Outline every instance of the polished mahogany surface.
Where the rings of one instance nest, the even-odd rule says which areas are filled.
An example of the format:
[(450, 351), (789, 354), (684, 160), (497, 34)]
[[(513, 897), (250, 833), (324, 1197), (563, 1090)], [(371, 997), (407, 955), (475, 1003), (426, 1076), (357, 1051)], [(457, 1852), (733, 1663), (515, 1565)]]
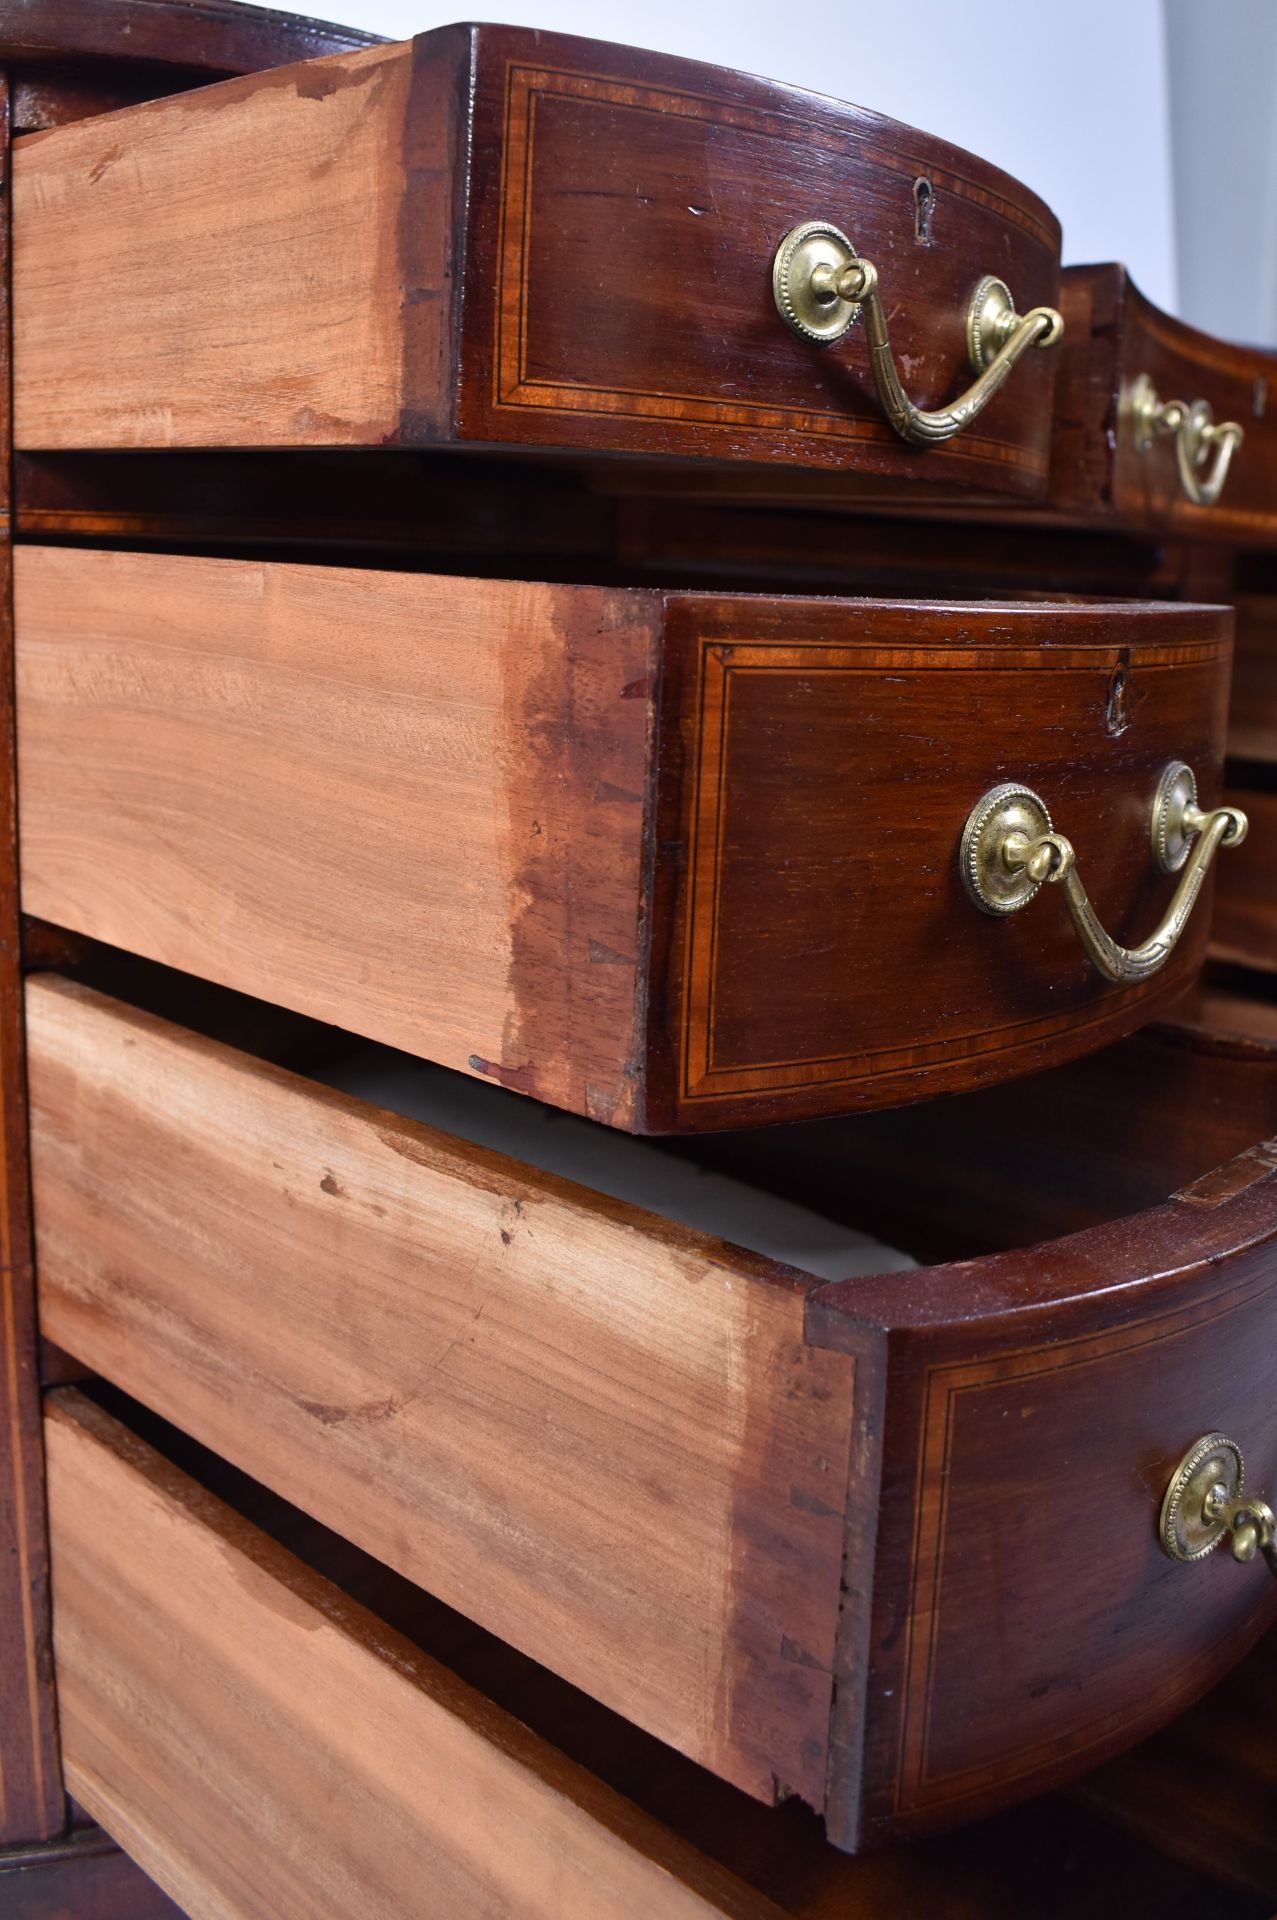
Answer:
[[(231, 7), (121, 3), (0, 9), (0, 53), (11, 29), (11, 128), (35, 130), (254, 66), (333, 52), (334, 96), (377, 73), (404, 96), (385, 123), (381, 308), (395, 345), (359, 361), (390, 397), (351, 431), (352, 366), (329, 362), (330, 415), (275, 370), (225, 446), (376, 446), (376, 492), (351, 509), (352, 470), (278, 489), (268, 465), (86, 468), (76, 453), (28, 462), (16, 496), (26, 533), (320, 554), (336, 539), (387, 564), (455, 570), (459, 542), (483, 569), (664, 594), (678, 583), (735, 608), (741, 586), (898, 595), (1080, 590), (1220, 600), (1244, 580), (1227, 543), (1266, 544), (1277, 519), (1267, 421), (1271, 357), (1223, 346), (1153, 312), (1115, 268), (1066, 275), (1069, 356), (1032, 355), (980, 424), (945, 450), (906, 449), (881, 421), (858, 334), (821, 356), (778, 328), (764, 271), (784, 226), (814, 213), (838, 220), (907, 300), (892, 325), (920, 400), (947, 399), (965, 378), (959, 322), (969, 268), (1005, 273), (1022, 305), (1054, 297), (1058, 230), (1042, 205), (992, 168), (866, 112), (682, 62), (489, 26), (422, 36), (410, 55), (341, 52), (364, 37)], [(1218, 927), (1229, 961), (1251, 967), (1249, 1001), (1209, 987), (1180, 1025), (1048, 1075), (863, 1120), (724, 1143), (793, 1191), (848, 1182), (935, 1263), (919, 1277), (807, 1287), (805, 1382), (857, 1382), (846, 1505), (827, 1513), (788, 1480), (802, 1514), (779, 1518), (772, 1410), (747, 1437), (723, 1590), (740, 1602), (778, 1542), (845, 1534), (833, 1729), (827, 1779), (831, 1838), (841, 1847), (949, 1822), (1060, 1781), (1167, 1717), (1232, 1663), (1271, 1612), (1271, 1595), (1221, 1554), (1196, 1570), (1162, 1561), (1148, 1519), (1182, 1446), (1212, 1424), (1234, 1425), (1265, 1488), (1277, 1477), (1267, 1369), (1275, 1257), (1273, 1012), (1264, 792)], [(715, 1062), (770, 1073), (814, 1054), (822, 956), (803, 930), (863, 824), (809, 797), (844, 760), (852, 709), (809, 693), (813, 651), (831, 646), (816, 617), (787, 687), (761, 698), (736, 618), (676, 658), (663, 688), (654, 929), (649, 1118), (688, 1109)], [(0, 870), (0, 1006), (14, 1478), (0, 1517), (22, 1560), (14, 1607), (0, 1591), (5, 1787), (0, 1837), (27, 1839), (62, 1823), (44, 1617), (42, 1488), (31, 1348), (26, 1139), (13, 858)], [(1239, 1760), (1226, 1706), (1165, 1760), (1100, 1777), (1095, 1803), (1159, 1848), (1139, 1863), (1085, 1828), (1088, 1860), (1109, 1862), (1087, 1911), (1128, 1910), (1156, 1884), (1160, 1910), (1212, 1914), (1225, 1897), (1165, 1871), (1168, 1849), (1214, 1880), (1248, 1836), (1212, 1802), (1204, 1841), (1186, 1849), (1147, 1822), (1147, 1798), (1164, 1793), (1181, 1833), (1195, 1826), (1187, 1777), (1228, 1750), (1254, 1791), (1271, 1765), (1261, 1739)], [(935, 695), (897, 702), (896, 733), (919, 729), (959, 785), (998, 711), (1010, 777), (1027, 740), (1074, 805), (1099, 764), (1070, 708), (1054, 752), (1047, 692), (1026, 720), (988, 698), (946, 728), (937, 648)], [(1182, 501), (1169, 445), (1135, 454), (1126, 403), (1136, 373), (1245, 424), (1246, 440), (1215, 509)], [(983, 1914), (1024, 1891), (994, 1883), (980, 1844), (883, 1868), (873, 1899), (978, 1900)], [(766, 1867), (777, 1912), (854, 1914), (872, 1880), (838, 1878), (828, 1849), (782, 1848)], [(573, 462), (493, 483), (403, 467), (405, 444), (570, 452)], [(239, 87), (264, 206), (271, 200), (273, 102), (292, 85), (302, 118), (327, 95), (324, 80)], [(1266, 609), (1260, 607), (1231, 746), (1266, 781)], [(269, 332), (301, 311), (296, 272), (262, 288), (214, 259), (209, 234), (188, 221), (189, 240)], [(722, 900), (737, 937), (731, 955), (699, 942), (695, 911), (660, 895), (681, 860)], [(753, 1761), (766, 1764), (775, 1730), (747, 1636), (730, 1678)], [(907, 1018), (962, 1020), (932, 979), (909, 977), (872, 1021), (894, 1045)], [(1220, 731), (1209, 671), (1175, 709), (1215, 793)], [(881, 887), (907, 886), (918, 864), (893, 815), (875, 824)], [(718, 779), (705, 745), (704, 691), (736, 679)], [(1040, 498), (1058, 363), (1050, 500), (1016, 527), (989, 499)], [(759, 1846), (756, 1808), (719, 1828), (733, 1868)], [(955, 499), (984, 500), (987, 527), (942, 531), (929, 515)], [(885, 785), (930, 804), (917, 758), (901, 754)], [(150, 299), (182, 240), (182, 201), (174, 194)], [(544, 953), (523, 978), (523, 1029), (544, 1004)], [(1259, 1894), (1272, 1864), (1254, 1847), (1232, 1881)], [(206, 95), (188, 117), (210, 163), (218, 149)], [(782, 1790), (826, 1767), (823, 1747), (772, 1778)], [(62, 383), (79, 409), (94, 403), (93, 364)], [(724, 1100), (716, 1123), (777, 1112), (775, 1084), (751, 1113)], [(1095, 812), (1117, 845), (1122, 805), (1097, 789)], [(796, 1688), (783, 1735), (793, 1745), (814, 1696)], [(105, 1868), (107, 1900), (152, 1898)], [(1043, 1818), (1054, 1883), (1067, 1830)], [(500, 1079), (513, 1064), (495, 1047), (469, 1065)], [(792, 1570), (809, 1611), (816, 1565), (800, 1554)], [(1117, 756), (1145, 751), (1148, 703)], [(777, 1341), (768, 1394), (796, 1362)], [(602, 187), (582, 213), (583, 155)], [(30, 954), (75, 950), (55, 928)], [(222, 420), (243, 396), (223, 378)], [(627, 957), (605, 941), (596, 968)]]
[[(59, 1345), (366, 1549), (703, 1765), (764, 1799), (793, 1792), (825, 1812), (840, 1847), (951, 1824), (1062, 1782), (1168, 1720), (1241, 1656), (1277, 1608), (1263, 1565), (1183, 1568), (1160, 1551), (1157, 1512), (1175, 1462), (1213, 1424), (1238, 1435), (1261, 1487), (1277, 1466), (1265, 1331), (1277, 1278), (1277, 1051), (1186, 1031), (1139, 1037), (1039, 1079), (860, 1119), (680, 1144), (677, 1154), (887, 1236), (933, 1263), (832, 1280), (763, 1258), (370, 1101), (356, 1099), (53, 975), (28, 983), (43, 1324)], [(200, 1195), (217, 1193), (219, 1232), (210, 1236)], [(469, 1086), (490, 1107), (511, 1097)]]
[(1188, 761), (1210, 806), (1218, 793), (1229, 663), (1229, 616), (1216, 608), (1122, 602), (853, 600), (541, 585), (410, 572), (21, 545), (16, 563), (24, 902), (39, 917), (617, 1126), (673, 1133), (889, 1105), (1029, 1071), (1103, 1044), (1147, 1019), (1197, 972), (1208, 930), (1200, 908), (1161, 970), (1115, 985), (1090, 962), (1054, 887), (1010, 917), (985, 914), (967, 897), (958, 859), (965, 820), (987, 793), (1008, 780), (1033, 788), (1074, 845), (1094, 911), (1124, 946), (1148, 939), (1176, 893), (1151, 853), (1153, 802), (1166, 766)]
[[(987, 164), (874, 113), (708, 67), (590, 41), (484, 26), (443, 28), (405, 45), (331, 58), (91, 126), (34, 135), (20, 145), (15, 186), (17, 443), (26, 448), (492, 445), (707, 459), (724, 471), (768, 465), (849, 476), (853, 488), (1039, 497), (1045, 487), (1055, 351), (1031, 351), (979, 418), (943, 445), (907, 446), (888, 423), (870, 377), (862, 328), (824, 349), (794, 338), (778, 315), (770, 283), (773, 254), (790, 228), (815, 216), (853, 224), (855, 242), (876, 265), (911, 397), (934, 408), (969, 386), (967, 313), (977, 282), (991, 274), (1009, 283), (1022, 312), (1056, 297), (1059, 227), (1035, 196)], [(127, 171), (107, 156), (121, 138), (133, 148)], [(97, 290), (90, 306), (74, 296), (88, 278)]]
[[(1144, 298), (1121, 266), (1070, 267), (1062, 276), (1060, 305), (1067, 325), (1056, 392), (1049, 505), (1071, 517), (1102, 517), (1131, 530), (1164, 527), (1204, 540), (1272, 546), (1277, 533), (1277, 354), (1220, 341), (1160, 311)], [(1196, 504), (1185, 492), (1179, 476), (1173, 439), (1162, 438), (1143, 451), (1131, 404), (1139, 378), (1148, 378), (1161, 401), (1207, 402), (1216, 423), (1235, 421), (1244, 431), (1218, 499), (1211, 505)]]

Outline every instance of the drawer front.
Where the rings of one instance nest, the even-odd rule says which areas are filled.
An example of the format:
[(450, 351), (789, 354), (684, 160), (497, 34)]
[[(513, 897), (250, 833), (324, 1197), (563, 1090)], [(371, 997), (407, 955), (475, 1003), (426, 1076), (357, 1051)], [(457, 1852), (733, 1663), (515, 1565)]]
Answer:
[(1277, 762), (1277, 594), (1273, 593), (1272, 562), (1267, 557), (1250, 561), (1248, 571), (1262, 576), (1242, 590), (1235, 587), (1232, 599), (1236, 621), (1234, 667), (1228, 736), (1229, 756), (1235, 761), (1255, 763), (1245, 771), (1248, 784), (1263, 785), (1265, 776), (1261, 770)]
[(966, 318), (976, 284), (989, 274), (1007, 283), (1021, 313), (1056, 300), (1060, 229), (1041, 202), (994, 167), (880, 116), (718, 69), (581, 40), (484, 25), (294, 68), (256, 84), (232, 82), (172, 109), (162, 105), (19, 142), (15, 218), (15, 443), (24, 448), (159, 446), (363, 446), (465, 442), (775, 463), (851, 474), (878, 490), (909, 480), (943, 491), (1041, 496), (1045, 484), (1056, 349), (1030, 351), (983, 413), (942, 445), (909, 446), (889, 423), (871, 377), (863, 326), (825, 349), (794, 337), (780, 317), (770, 286), (773, 255), (794, 226), (832, 221), (877, 268), (894, 348), (911, 400), (934, 410), (970, 386)]
[(658, 845), (686, 849), (686, 872), (659, 865), (656, 928), (670, 924), (671, 1021), (663, 1061), (672, 1107), (662, 1113), (658, 1083), (648, 1101), (649, 1123), (708, 1127), (891, 1104), (1014, 1075), (1105, 1043), (1145, 1019), (1201, 965), (1208, 923), (1201, 917), (1161, 972), (1135, 984), (1113, 985), (1098, 976), (1053, 888), (1005, 919), (979, 911), (965, 892), (958, 850), (967, 813), (1000, 782), (1027, 783), (1076, 847), (1079, 871), (1101, 920), (1132, 945), (1151, 933), (1175, 889), (1149, 859), (1150, 800), (1170, 760), (1195, 761), (1213, 798), (1222, 757), (1230, 617), (1208, 610), (1143, 607), (717, 600), (687, 596), (671, 612), (664, 756), (676, 736), (684, 779), (664, 785)]
[[(837, 1845), (948, 1824), (1058, 1783), (1153, 1730), (1237, 1659), (1277, 1607), (1277, 1590), (1257, 1566), (1173, 1564), (1157, 1544), (1157, 1509), (1176, 1460), (1200, 1434), (1224, 1426), (1244, 1447), (1256, 1489), (1277, 1478), (1277, 1423), (1268, 1386), (1277, 1238), (1277, 1177), (1270, 1143), (1155, 1208), (1015, 1253), (833, 1285), (767, 1262), (304, 1081), (51, 977), (28, 985), (34, 1189), (42, 1324), (52, 1340), (322, 1521), (684, 1753), (762, 1798), (793, 1791), (826, 1812)], [(1013, 1167), (1035, 1128), (1047, 1163), (1114, 1108), (1113, 1082), (1084, 1062), (1068, 1100), (1027, 1094), (1006, 1140), (988, 1131), (990, 1164)], [(1216, 1130), (1225, 1146), (1255, 1123), (1255, 1098), (1230, 1104), (1229, 1062), (1163, 1046), (1164, 1072), (1184, 1103), (1218, 1072)], [(841, 1192), (887, 1187), (872, 1161), (872, 1134), (839, 1157)], [(1270, 1132), (1277, 1117), (1277, 1053), (1246, 1064)], [(1131, 1057), (1120, 1095), (1139, 1134), (1161, 1105), (1140, 1106), (1141, 1059)], [(955, 1137), (922, 1129), (912, 1165), (940, 1163)], [(1075, 1157), (1069, 1206), (1092, 1173)]]
[(1217, 799), (1229, 663), (1228, 614), (1194, 607), (788, 600), (470, 581), (368, 571), (24, 547), (15, 554), (22, 903), (39, 917), (626, 1129), (695, 1130), (892, 1104), (1018, 1074), (1102, 1045), (1148, 1018), (1194, 975), (1207, 941), (1208, 892), (1160, 973), (1115, 986), (1087, 960), (1057, 887), (1001, 918), (980, 911), (964, 890), (959, 854), (966, 817), (1001, 782), (1026, 783), (1073, 842), (1087, 894), (1112, 937), (1131, 945), (1151, 935), (1179, 884), (1155, 869), (1149, 832), (1160, 775), (1173, 760), (1194, 766), (1205, 806)]
[(1260, 790), (1234, 793), (1233, 798), (1244, 806), (1252, 823), (1252, 833), (1222, 877), (1213, 918), (1211, 952), (1220, 961), (1270, 975), (1277, 973), (1277, 862), (1272, 835), (1277, 835), (1277, 795)]
[[(1067, 1279), (1088, 1297), (1067, 1310), (1010, 1317), (1007, 1324), (917, 1332), (911, 1324), (892, 1335), (878, 1549), (880, 1573), (865, 1684), (890, 1705), (869, 1734), (867, 1820), (899, 1832), (971, 1816), (994, 1791), (1007, 1799), (1043, 1789), (1169, 1721), (1216, 1680), (1274, 1618), (1277, 1594), (1263, 1565), (1239, 1566), (1219, 1552), (1203, 1565), (1174, 1563), (1161, 1551), (1155, 1522), (1165, 1488), (1190, 1445), (1215, 1430), (1245, 1435), (1248, 1483), (1266, 1494), (1277, 1477), (1277, 1419), (1270, 1392), (1277, 1272), (1273, 1237), (1277, 1148), (1271, 1143), (1224, 1178), (1203, 1182), (1169, 1207), (1161, 1231), (1141, 1220), (1139, 1254), (1119, 1266), (1120, 1235), (1074, 1250), (1061, 1242), (1052, 1279)], [(1216, 1265), (1217, 1224), (1205, 1216), (1250, 1180), (1260, 1188), (1229, 1232), (1231, 1257)], [(980, 1277), (1013, 1290), (1026, 1274), (1026, 1258), (1011, 1254)], [(929, 1273), (948, 1320), (957, 1274)], [(1157, 1287), (1143, 1278), (1159, 1269), (1177, 1271), (1177, 1284)], [(869, 1304), (849, 1282), (842, 1305), (861, 1312)], [(1116, 1285), (1119, 1304), (1105, 1307), (1094, 1295)], [(1246, 1227), (1262, 1236), (1258, 1247), (1235, 1243)]]
[[(1269, 545), (1277, 535), (1277, 355), (1217, 340), (1164, 314), (1142, 296), (1119, 266), (1071, 268), (1063, 275), (1061, 298), (1067, 342), (1061, 349), (1050, 493), (1052, 505), (1118, 520), (1133, 528), (1170, 527), (1195, 536)], [(1149, 390), (1162, 402), (1205, 403), (1212, 424), (1237, 423), (1244, 436), (1231, 453), (1217, 498), (1209, 499), (1218, 453), (1214, 445), (1182, 477), (1174, 431), (1149, 432), (1139, 413), (1140, 393)]]
[[(886, 1329), (884, 1463), (878, 1536), (876, 1615), (865, 1650), (865, 1685), (885, 1709), (868, 1736), (866, 1820), (898, 1829), (969, 1817), (993, 1786), (1006, 1795), (1039, 1790), (1180, 1713), (1273, 1621), (1277, 1587), (1259, 1562), (1238, 1566), (1223, 1547), (1195, 1565), (1173, 1562), (1159, 1545), (1159, 1508), (1178, 1463), (1197, 1439), (1222, 1429), (1242, 1446), (1247, 1488), (1263, 1496), (1277, 1481), (1277, 1422), (1268, 1385), (1277, 1310), (1277, 1047), (1271, 1038), (1237, 1042), (1205, 1021), (1194, 1030), (1167, 1027), (1048, 1076), (975, 1095), (947, 1127), (941, 1106), (883, 1118), (867, 1159), (842, 1122), (819, 1148), (832, 1170), (849, 1156), (891, 1209), (917, 1205), (916, 1168), (925, 1165), (935, 1215), (966, 1245), (983, 1233), (1016, 1250), (908, 1275), (904, 1287), (869, 1279), (826, 1288), (809, 1301), (809, 1337), (850, 1349), (868, 1326)], [(1031, 1246), (1032, 1236), (1055, 1230), (1068, 1237)]]
[(508, 1920), (631, 1920), (634, 1915), (780, 1920), (778, 1908), (702, 1858), (344, 1596), (79, 1395), (60, 1394), (47, 1415), (48, 1497), (60, 1721), (69, 1790), (194, 1920), (397, 1919), (422, 1911), (423, 1888), (433, 1912)]
[[(794, 338), (779, 320), (771, 289), (772, 258), (786, 234), (803, 221), (832, 221), (877, 268), (904, 383), (919, 406), (937, 409), (958, 396), (974, 378), (965, 353), (966, 312), (978, 279), (992, 273), (1011, 286), (1020, 311), (1056, 300), (1059, 227), (1046, 207), (1016, 182), (971, 155), (880, 116), (710, 68), (550, 37), (535, 48), (506, 29), (481, 40), (476, 65), (476, 257), (493, 271), (468, 273), (463, 323), (462, 428), (474, 439), (702, 454), (721, 460), (779, 461), (879, 478), (1033, 496), (1044, 487), (1056, 349), (1029, 352), (990, 407), (951, 441), (923, 448), (906, 446), (888, 423), (871, 378), (863, 323), (825, 348)], [(598, 274), (599, 259), (625, 262), (623, 287)], [(590, 168), (589, 217), (581, 219), (581, 166)]]

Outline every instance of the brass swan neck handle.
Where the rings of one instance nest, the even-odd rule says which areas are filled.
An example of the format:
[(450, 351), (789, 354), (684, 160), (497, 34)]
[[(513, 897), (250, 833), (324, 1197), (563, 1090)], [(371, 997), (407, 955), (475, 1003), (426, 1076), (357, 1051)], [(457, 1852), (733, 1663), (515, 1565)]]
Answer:
[(1230, 1534), (1232, 1558), (1245, 1565), (1259, 1553), (1277, 1578), (1277, 1518), (1264, 1498), (1243, 1493), (1245, 1466), (1240, 1447), (1224, 1433), (1216, 1431), (1201, 1438), (1184, 1455), (1167, 1486), (1159, 1519), (1159, 1536), (1163, 1550), (1170, 1558), (1189, 1563), (1204, 1558)]
[(1059, 885), (1083, 948), (1096, 969), (1108, 980), (1126, 985), (1148, 978), (1164, 965), (1180, 939), (1215, 854), (1221, 846), (1238, 846), (1246, 836), (1248, 822), (1242, 810), (1226, 806), (1206, 813), (1198, 807), (1195, 777), (1183, 762), (1172, 762), (1162, 773), (1149, 826), (1153, 864), (1164, 874), (1183, 871), (1174, 895), (1155, 931), (1136, 948), (1121, 947), (1102, 927), (1077, 872), (1072, 842), (1054, 830), (1045, 804), (1033, 790), (1010, 782), (990, 789), (970, 812), (962, 836), (960, 855), (962, 877), (969, 896), (982, 911), (996, 916), (1016, 912), (1031, 900), (1043, 884)]
[(1039, 306), (1020, 316), (1005, 283), (989, 275), (979, 281), (969, 300), (966, 318), (967, 353), (976, 380), (958, 399), (937, 410), (920, 409), (905, 393), (894, 359), (875, 265), (859, 256), (847, 236), (826, 221), (810, 221), (793, 228), (781, 243), (773, 259), (773, 292), (777, 309), (793, 333), (815, 345), (827, 345), (840, 338), (863, 313), (872, 375), (881, 405), (895, 431), (910, 445), (940, 444), (963, 430), (986, 406), (1030, 347), (1051, 347), (1062, 337), (1064, 321), (1056, 309)]
[(1131, 390), (1130, 405), (1137, 451), (1147, 453), (1158, 439), (1173, 438), (1182, 493), (1194, 504), (1208, 508), (1219, 499), (1234, 455), (1244, 440), (1244, 429), (1235, 421), (1214, 422), (1211, 406), (1205, 401), (1160, 400), (1148, 375), (1140, 375)]

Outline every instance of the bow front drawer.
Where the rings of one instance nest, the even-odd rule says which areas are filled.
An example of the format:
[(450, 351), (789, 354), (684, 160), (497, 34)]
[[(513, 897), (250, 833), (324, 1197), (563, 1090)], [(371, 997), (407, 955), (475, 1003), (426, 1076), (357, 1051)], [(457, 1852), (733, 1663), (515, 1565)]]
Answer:
[[(942, 493), (1041, 496), (1045, 486), (1056, 344), (1059, 226), (1040, 200), (992, 166), (878, 115), (711, 67), (553, 35), (485, 26), (444, 28), (406, 44), (299, 65), (17, 142), (14, 222), (15, 442), (20, 448), (498, 446), (669, 456), (827, 471), (880, 491), (918, 480)], [(883, 329), (896, 376), (872, 372)]]
[(1118, 521), (1128, 528), (1172, 528), (1190, 535), (1265, 546), (1277, 541), (1277, 354), (1221, 341), (1160, 311), (1139, 293), (1122, 266), (1070, 267), (1063, 276), (1061, 297), (1066, 343), (1061, 349), (1050, 489), (1050, 504), (1070, 514)]
[[(1167, 1859), (1157, 1827), (1148, 1845), (1062, 1803), (1042, 1802), (1000, 1821), (994, 1846), (987, 1832), (853, 1860), (828, 1845), (819, 1822), (793, 1803), (766, 1810), (567, 1687), (130, 1406), (120, 1419), (79, 1392), (61, 1391), (50, 1399), (45, 1438), (63, 1763), (71, 1790), (190, 1915), (228, 1920), (406, 1920), (424, 1913), (462, 1920), (843, 1920), (937, 1912), (953, 1887), (988, 1920), (1013, 1920), (1044, 1854), (1066, 1858), (1052, 1913), (1147, 1911), (1195, 1920), (1251, 1920), (1267, 1908), (1226, 1894), (1197, 1866)], [(9, 1920), (44, 1920), (43, 1880), (4, 1859), (0, 1868)], [(1139, 1770), (1102, 1787), (1128, 1813)], [(1158, 1798), (1135, 1821), (1165, 1818)], [(1197, 1856), (1217, 1838), (1208, 1823)], [(1266, 1677), (1250, 1663), (1251, 1688)]]
[(1210, 892), (1196, 896), (1206, 859), (1229, 860), (1235, 822), (1187, 813), (1193, 768), (1204, 809), (1217, 797), (1229, 667), (1229, 614), (1190, 606), (845, 601), (550, 586), (356, 570), (22, 547), (15, 554), (22, 902), (41, 918), (627, 1129), (677, 1132), (896, 1103), (1022, 1073), (1099, 1045), (1140, 1024), (1194, 975), (1206, 943)]
[[(1277, 1283), (1277, 1051), (1143, 1036), (1038, 1080), (855, 1120), (671, 1146), (639, 1142), (376, 1048), (325, 1054), (323, 1085), (64, 980), (40, 978), (27, 987), (40, 1323), (59, 1346), (337, 1532), (681, 1752), (761, 1798), (792, 1791), (825, 1812), (837, 1845), (957, 1822), (1077, 1774), (1170, 1718), (1239, 1658), (1277, 1609), (1277, 1587), (1259, 1560), (1180, 1564), (1158, 1533), (1176, 1466), (1197, 1440), (1222, 1432), (1242, 1450), (1250, 1495), (1272, 1501), (1277, 1468), (1272, 1362)], [(1204, 1539), (1201, 1493), (1174, 1510), (1190, 1544)]]

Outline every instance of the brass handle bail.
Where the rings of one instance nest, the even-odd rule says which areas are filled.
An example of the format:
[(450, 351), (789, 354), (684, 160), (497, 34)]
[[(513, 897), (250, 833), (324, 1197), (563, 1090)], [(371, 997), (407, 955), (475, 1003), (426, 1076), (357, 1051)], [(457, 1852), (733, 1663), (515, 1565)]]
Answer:
[(1206, 812), (1198, 807), (1195, 777), (1184, 762), (1171, 762), (1163, 772), (1154, 801), (1150, 826), (1150, 849), (1154, 866), (1165, 875), (1183, 870), (1174, 897), (1154, 932), (1135, 949), (1115, 943), (1101, 925), (1078, 875), (1072, 842), (1054, 830), (1045, 802), (1030, 789), (1011, 782), (991, 788), (972, 809), (964, 827), (960, 849), (961, 871), (967, 894), (982, 911), (996, 916), (1017, 912), (1035, 896), (1042, 884), (1059, 885), (1085, 953), (1099, 972), (1112, 982), (1128, 984), (1150, 977), (1166, 963), (1183, 933), (1217, 848), (1240, 845), (1248, 829), (1246, 814), (1232, 806)]
[(1053, 308), (1037, 307), (1019, 316), (1007, 286), (994, 276), (984, 276), (973, 290), (965, 317), (968, 360), (977, 378), (962, 396), (943, 409), (928, 411), (917, 406), (905, 393), (896, 367), (874, 264), (861, 258), (845, 233), (826, 221), (808, 221), (793, 228), (782, 241), (773, 259), (773, 293), (778, 312), (794, 334), (815, 345), (828, 345), (841, 338), (863, 313), (873, 379), (882, 406), (894, 430), (910, 444), (927, 445), (947, 441), (968, 425), (985, 407), (1029, 348), (1053, 346), (1063, 334), (1063, 317)]
[(1272, 1573), (1277, 1577), (1277, 1519), (1265, 1499), (1243, 1493), (1245, 1466), (1240, 1447), (1223, 1432), (1213, 1432), (1198, 1440), (1182, 1458), (1167, 1488), (1158, 1524), (1162, 1549), (1172, 1558), (1187, 1563), (1204, 1558), (1230, 1534), (1232, 1558), (1245, 1565), (1260, 1552)]
[(1147, 454), (1159, 439), (1173, 438), (1181, 490), (1194, 505), (1209, 507), (1219, 500), (1234, 455), (1244, 441), (1244, 430), (1236, 421), (1214, 422), (1211, 406), (1205, 401), (1160, 400), (1149, 376), (1141, 374), (1132, 388), (1129, 402), (1137, 451)]

